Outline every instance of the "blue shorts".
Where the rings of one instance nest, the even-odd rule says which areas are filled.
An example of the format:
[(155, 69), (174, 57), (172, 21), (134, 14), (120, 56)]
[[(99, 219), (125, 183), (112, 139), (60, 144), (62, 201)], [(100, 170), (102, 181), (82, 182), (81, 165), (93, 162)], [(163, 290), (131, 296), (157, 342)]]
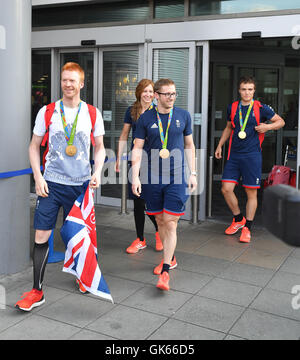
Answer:
[(77, 186), (65, 185), (47, 181), (49, 192), (48, 197), (38, 197), (37, 199), (34, 217), (34, 228), (37, 230), (51, 230), (55, 228), (58, 213), (61, 207), (63, 207), (63, 221), (67, 217), (75, 201), (86, 189), (88, 182), (85, 182), (82, 186)]
[(184, 215), (185, 208), (185, 204), (188, 199), (189, 195), (188, 191), (188, 187), (185, 181), (180, 184), (174, 183), (171, 178), (170, 184), (143, 184), (142, 187), (145, 201), (146, 205), (146, 213), (149, 215), (155, 215), (160, 214), (164, 212), (172, 215), (179, 216)]
[(253, 153), (251, 154), (245, 154), (241, 155), (231, 154), (231, 155), (225, 166), (222, 178), (222, 182), (232, 182), (238, 184), (241, 177), (243, 186), (242, 187), (259, 189), (261, 181), (262, 161), (262, 153)]

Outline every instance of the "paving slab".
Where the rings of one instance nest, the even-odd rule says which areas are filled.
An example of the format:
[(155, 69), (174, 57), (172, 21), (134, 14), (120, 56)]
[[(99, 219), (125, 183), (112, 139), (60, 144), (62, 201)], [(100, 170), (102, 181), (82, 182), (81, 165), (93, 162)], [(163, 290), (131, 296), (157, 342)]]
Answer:
[(257, 296), (262, 289), (262, 288), (256, 286), (235, 281), (222, 279), (218, 278), (215, 278), (211, 281), (198, 292), (197, 295), (217, 300), (223, 301), (228, 303), (242, 306), (247, 307)]
[(169, 340), (220, 340), (224, 339), (224, 333), (215, 331), (181, 321), (173, 319), (170, 319), (166, 322), (147, 339), (150, 340), (162, 340), (160, 339)]
[(119, 305), (108, 313), (102, 316), (97, 320), (87, 326), (88, 329), (101, 332), (101, 333), (118, 339), (133, 340), (141, 340), (145, 339), (153, 332), (164, 323), (167, 319), (166, 317), (148, 312), (122, 305)]
[(185, 305), (180, 308), (173, 317), (176, 319), (190, 323), (196, 325), (205, 327), (213, 330), (220, 331), (225, 333), (228, 332), (233, 325), (245, 310), (243, 307), (219, 301), (198, 296), (193, 296)]
[(300, 322), (289, 319), (251, 309), (248, 309), (241, 317), (230, 331), (230, 334), (242, 337), (249, 340), (300, 340)]
[(6, 330), (0, 333), (0, 339), (3, 340), (67, 340), (73, 335), (78, 332), (78, 328), (65, 323), (40, 316), (34, 314), (29, 316), (24, 320), (10, 327)]
[(147, 285), (128, 298), (122, 302), (122, 304), (138, 309), (142, 310), (146, 310), (155, 314), (167, 316), (171, 316), (184, 304), (190, 299), (192, 295), (190, 294), (172, 290), (168, 291), (162, 291), (158, 289), (154, 286)]

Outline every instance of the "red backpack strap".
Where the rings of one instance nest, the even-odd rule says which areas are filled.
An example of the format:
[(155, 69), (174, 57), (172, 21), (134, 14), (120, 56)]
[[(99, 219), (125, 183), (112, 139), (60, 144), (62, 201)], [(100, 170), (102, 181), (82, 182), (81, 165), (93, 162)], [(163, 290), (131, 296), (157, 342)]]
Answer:
[(234, 101), (236, 102), (232, 103), (231, 110), (231, 116), (230, 114), (231, 124), (234, 129), (235, 127), (234, 120), (237, 110), (239, 102), (240, 101)]
[(229, 160), (231, 151), (232, 140), (235, 126), (234, 121), (234, 120), (237, 110), (239, 102), (240, 101), (234, 101), (236, 102), (232, 103), (231, 109), (230, 120), (231, 118), (231, 123), (233, 130), (232, 130), (229, 142), (228, 153), (227, 160)]
[(43, 138), (41, 145), (44, 146), (45, 146), (47, 142), (47, 147), (43, 155), (43, 166), (45, 169), (45, 159), (49, 149), (49, 141), (48, 143), (49, 137), (49, 127), (51, 123), (51, 119), (55, 109), (55, 102), (54, 102), (47, 105), (44, 117), (45, 123), (46, 132)]
[(42, 141), (42, 146), (45, 146), (47, 141), (49, 137), (49, 127), (51, 123), (51, 119), (55, 108), (55, 102), (52, 103), (47, 105), (46, 110), (44, 116), (46, 132)]
[[(256, 119), (257, 125), (261, 124), (260, 123), (260, 109), (262, 106), (262, 105), (258, 100), (254, 100), (253, 111), (254, 111), (254, 115)], [(262, 142), (264, 141), (265, 134), (258, 134), (260, 144), (260, 148), (262, 146)]]
[(91, 142), (93, 146), (95, 146), (95, 142), (93, 134), (96, 120), (97, 114), (96, 109), (97, 108), (89, 104), (87, 104), (91, 121), (92, 126), (91, 135)]

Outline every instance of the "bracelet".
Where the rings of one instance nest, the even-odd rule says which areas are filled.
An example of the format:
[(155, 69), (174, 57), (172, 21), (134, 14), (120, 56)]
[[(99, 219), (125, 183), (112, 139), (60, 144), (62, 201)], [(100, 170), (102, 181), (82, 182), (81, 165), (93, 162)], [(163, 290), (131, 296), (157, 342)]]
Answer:
[(192, 171), (191, 174), (192, 175), (197, 176), (197, 172), (196, 171)]

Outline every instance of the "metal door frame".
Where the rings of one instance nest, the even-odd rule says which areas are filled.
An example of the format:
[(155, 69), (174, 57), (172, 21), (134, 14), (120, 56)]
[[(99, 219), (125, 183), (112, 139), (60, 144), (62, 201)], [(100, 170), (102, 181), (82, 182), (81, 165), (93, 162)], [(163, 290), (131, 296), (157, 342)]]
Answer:
[[(140, 80), (143, 73), (143, 68), (144, 64), (143, 59), (143, 46), (139, 45), (133, 45), (129, 46), (123, 45), (125, 46), (119, 46), (99, 47), (98, 50), (98, 80), (97, 78), (98, 84), (98, 95), (97, 99), (98, 107), (102, 114), (103, 100), (103, 63), (104, 65), (103, 58), (104, 52), (111, 52), (128, 51), (133, 50), (138, 51), (139, 55), (138, 62), (138, 76)], [(101, 195), (101, 184), (96, 193), (96, 202), (99, 204), (120, 207), (121, 205), (121, 198), (116, 198), (104, 196)], [(127, 208), (133, 208), (133, 203), (131, 200), (127, 200)]]
[[(189, 42), (169, 42), (145, 43), (145, 76), (152, 79), (153, 59), (153, 51), (157, 49), (174, 49), (185, 48), (189, 49), (189, 63), (188, 86), (188, 102), (187, 107), (192, 119), (192, 128), (194, 129), (195, 98), (196, 90), (196, 65), (196, 47), (202, 47), (202, 79), (201, 120), (201, 128), (200, 149), (197, 149), (197, 157), (198, 183), (199, 205), (196, 217), (203, 221), (206, 216), (206, 173), (207, 161), (206, 157), (207, 151), (207, 133), (208, 129), (207, 125), (208, 115), (208, 102), (209, 80), (209, 42), (205, 41), (197, 42), (191, 41)], [(192, 213), (191, 196), (186, 205), (186, 212), (182, 219), (192, 219)]]

